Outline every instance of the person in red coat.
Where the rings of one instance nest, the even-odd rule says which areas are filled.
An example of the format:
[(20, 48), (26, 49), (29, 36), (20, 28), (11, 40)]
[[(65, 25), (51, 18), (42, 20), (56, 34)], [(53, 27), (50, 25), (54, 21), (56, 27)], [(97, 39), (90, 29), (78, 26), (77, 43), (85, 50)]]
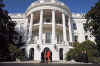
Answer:
[(49, 52), (48, 50), (47, 55), (48, 63), (50, 60), (50, 50)]

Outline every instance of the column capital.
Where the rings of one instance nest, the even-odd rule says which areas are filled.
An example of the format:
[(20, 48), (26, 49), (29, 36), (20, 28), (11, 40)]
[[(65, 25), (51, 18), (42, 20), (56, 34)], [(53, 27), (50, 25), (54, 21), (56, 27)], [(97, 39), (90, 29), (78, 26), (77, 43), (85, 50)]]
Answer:
[(62, 12), (61, 10), (62, 14), (66, 14), (62, 9)]
[(34, 12), (30, 13), (33, 15), (34, 15)]
[(56, 9), (52, 9), (52, 11), (56, 11)]
[(42, 15), (44, 10), (42, 9), (40, 9), (40, 15)]

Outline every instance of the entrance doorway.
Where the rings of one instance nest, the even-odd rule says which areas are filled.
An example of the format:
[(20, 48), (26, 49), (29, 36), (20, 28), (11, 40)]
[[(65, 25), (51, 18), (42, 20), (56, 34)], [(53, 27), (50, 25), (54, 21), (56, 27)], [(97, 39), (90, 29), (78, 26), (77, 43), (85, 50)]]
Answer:
[(31, 48), (29, 54), (29, 60), (34, 60), (34, 48)]
[(26, 48), (21, 49), (22, 53), (21, 51), (23, 58), (22, 60), (26, 60), (25, 49)]
[(45, 58), (48, 56), (46, 56), (48, 53), (49, 50), (50, 54), (49, 58), (50, 62), (52, 62), (52, 54), (51, 50), (47, 47), (45, 48), (44, 49), (41, 54), (41, 62), (49, 61), (48, 60), (48, 58)]
[(59, 51), (59, 59), (62, 60), (63, 60), (63, 48), (60, 48)]

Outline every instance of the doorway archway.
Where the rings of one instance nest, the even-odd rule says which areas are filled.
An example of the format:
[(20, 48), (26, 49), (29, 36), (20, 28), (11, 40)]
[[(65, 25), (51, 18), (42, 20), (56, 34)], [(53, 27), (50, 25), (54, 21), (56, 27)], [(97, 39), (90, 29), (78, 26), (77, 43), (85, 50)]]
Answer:
[(45, 53), (46, 51), (46, 55), (48, 51), (50, 51), (50, 55), (49, 59), (50, 57), (50, 62), (52, 62), (52, 54), (51, 50), (47, 47), (45, 47), (43, 51), (41, 53), (41, 62), (45, 62), (45, 57), (44, 59)]
[(29, 54), (29, 60), (34, 60), (34, 48), (31, 48)]
[(59, 59), (62, 60), (63, 60), (63, 48), (60, 48), (59, 51)]

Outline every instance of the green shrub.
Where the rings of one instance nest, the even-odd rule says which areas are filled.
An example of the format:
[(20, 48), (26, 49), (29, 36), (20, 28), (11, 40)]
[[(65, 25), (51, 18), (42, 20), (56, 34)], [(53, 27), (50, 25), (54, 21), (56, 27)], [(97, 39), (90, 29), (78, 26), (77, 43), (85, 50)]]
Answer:
[(73, 48), (75, 49), (71, 49), (66, 55), (68, 56), (66, 56), (66, 60), (71, 61), (69, 60), (76, 59), (78, 56), (79, 58), (79, 56), (81, 52), (82, 51), (77, 48)]
[(16, 58), (20, 59), (22, 61), (26, 60), (25, 59), (25, 52), (20, 49), (16, 52)]
[(80, 45), (80, 43), (78, 42), (74, 42), (73, 45), (73, 47), (79, 47)]
[(89, 58), (89, 62), (94, 63), (100, 63), (100, 57), (89, 57), (88, 60)]
[(86, 49), (91, 49), (96, 48), (96, 44), (93, 42), (89, 40), (82, 42), (80, 45)]
[(18, 49), (15, 45), (11, 44), (10, 43), (8, 50), (9, 48), (9, 52), (12, 54), (15, 54), (14, 57), (20, 59), (20, 60), (24, 60), (25, 58), (25, 53), (24, 55), (25, 51), (24, 53), (19, 47)]
[(99, 59), (100, 55), (99, 52), (96, 47), (96, 44), (93, 42), (89, 40), (85, 41), (80, 44), (78, 43), (74, 43), (73, 47), (74, 45), (74, 48), (69, 51), (66, 55), (66, 60), (69, 60), (67, 61), (74, 59), (72, 60), (81, 61), (82, 57), (81, 54), (82, 56), (82, 51), (86, 50), (87, 52), (88, 60), (89, 62), (93, 62), (97, 63), (100, 62), (100, 57)]

